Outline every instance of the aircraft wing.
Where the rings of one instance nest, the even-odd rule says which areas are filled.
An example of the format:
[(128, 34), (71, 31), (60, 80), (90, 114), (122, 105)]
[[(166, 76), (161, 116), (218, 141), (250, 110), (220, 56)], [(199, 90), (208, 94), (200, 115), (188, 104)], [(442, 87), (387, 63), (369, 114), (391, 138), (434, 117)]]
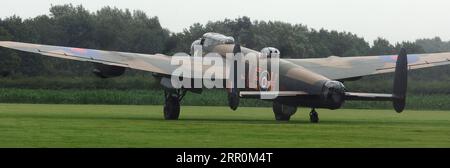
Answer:
[[(181, 66), (178, 65), (171, 65), (171, 58), (173, 57), (161, 54), (144, 54), (97, 50), (91, 49), (76, 48), (45, 45), (24, 43), (5, 41), (0, 41), (0, 46), (2, 47), (49, 56), (60, 58), (81, 61), (85, 61), (109, 65), (129, 68), (157, 73), (167, 75), (171, 75), (173, 71)], [(194, 64), (195, 59), (188, 56), (183, 57), (190, 60), (192, 64), (203, 66), (202, 68), (194, 68), (194, 70), (202, 70), (214, 68), (224, 68), (224, 66), (213, 66), (215, 67), (208, 66), (204, 67), (201, 63), (197, 64)], [(216, 75), (215, 78), (223, 78), (219, 75)]]
[[(397, 55), (384, 55), (382, 56), (369, 56), (347, 57), (339, 57), (333, 56), (326, 58), (302, 59), (284, 59), (286, 60), (322, 75), (330, 79), (337, 80), (356, 78), (364, 76), (394, 72), (397, 59)], [(434, 53), (432, 54), (412, 54), (408, 55), (408, 69), (418, 69), (450, 64), (450, 53)]]

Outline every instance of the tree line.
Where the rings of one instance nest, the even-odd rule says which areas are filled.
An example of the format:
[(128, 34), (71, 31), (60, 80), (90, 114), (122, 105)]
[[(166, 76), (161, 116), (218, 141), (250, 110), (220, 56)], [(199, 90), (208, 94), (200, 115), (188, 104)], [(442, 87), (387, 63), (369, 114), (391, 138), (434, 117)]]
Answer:
[[(340, 56), (375, 55), (394, 54), (403, 46), (411, 53), (417, 53), (450, 51), (450, 42), (443, 41), (439, 38), (421, 39), (412, 42), (408, 41), (394, 44), (383, 38), (379, 38), (374, 41), (372, 46), (363, 38), (349, 32), (342, 32), (331, 30), (309, 28), (305, 25), (274, 21), (264, 21), (252, 20), (248, 17), (242, 17), (234, 19), (227, 19), (220, 21), (211, 21), (205, 24), (195, 23), (181, 32), (174, 33), (160, 25), (158, 17), (152, 17), (141, 11), (106, 7), (94, 12), (89, 11), (82, 6), (74, 6), (70, 4), (51, 6), (49, 15), (41, 15), (33, 18), (23, 19), (17, 16), (8, 17), (0, 20), (0, 40), (7, 40), (43, 44), (130, 52), (154, 54), (152, 53), (162, 53), (170, 55), (179, 52), (189, 52), (191, 43), (207, 32), (217, 32), (232, 36), (242, 45), (254, 49), (260, 49), (270, 46), (280, 49), (283, 58), (314, 58), (325, 57), (333, 55)], [(29, 53), (17, 52), (5, 49), (0, 49), (0, 71), (2, 75), (10, 74), (21, 76), (42, 76), (91, 75), (92, 64), (37, 56)], [(128, 74), (140, 74), (141, 72), (132, 71)]]

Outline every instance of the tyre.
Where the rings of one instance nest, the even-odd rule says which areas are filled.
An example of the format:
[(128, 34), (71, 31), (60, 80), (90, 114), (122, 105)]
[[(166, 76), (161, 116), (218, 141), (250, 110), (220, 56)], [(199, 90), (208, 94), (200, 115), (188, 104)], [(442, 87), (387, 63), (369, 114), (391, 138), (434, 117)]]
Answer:
[(165, 120), (178, 120), (180, 112), (180, 103), (178, 97), (170, 96), (165, 100), (164, 109), (164, 116)]
[(279, 121), (289, 121), (291, 116), (295, 114), (297, 110), (297, 107), (293, 106), (290, 106), (282, 104), (277, 102), (273, 102), (273, 110), (275, 117), (276, 120)]
[(318, 123), (319, 121), (319, 117), (317, 112), (313, 111), (310, 113), (310, 122), (313, 123)]

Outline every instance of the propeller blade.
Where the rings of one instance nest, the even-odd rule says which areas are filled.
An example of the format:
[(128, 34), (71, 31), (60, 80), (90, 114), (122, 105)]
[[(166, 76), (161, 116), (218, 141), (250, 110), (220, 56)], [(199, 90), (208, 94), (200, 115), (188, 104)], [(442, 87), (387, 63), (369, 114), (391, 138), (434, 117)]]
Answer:
[(408, 62), (406, 49), (402, 48), (397, 58), (395, 73), (393, 91), (393, 105), (395, 110), (399, 113), (403, 111), (405, 107), (406, 97), (407, 84), (407, 80)]

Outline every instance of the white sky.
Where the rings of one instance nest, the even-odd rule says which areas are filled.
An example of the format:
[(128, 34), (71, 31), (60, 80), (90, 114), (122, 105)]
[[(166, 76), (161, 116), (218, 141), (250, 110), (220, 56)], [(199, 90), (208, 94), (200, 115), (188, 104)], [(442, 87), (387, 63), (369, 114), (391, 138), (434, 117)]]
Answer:
[(348, 31), (356, 34), (371, 42), (378, 37), (383, 37), (393, 42), (408, 40), (414, 40), (418, 38), (428, 38), (439, 36), (444, 40), (450, 40), (450, 0), (444, 0), (245, 0), (120, 0), (0, 0), (0, 17), (4, 18), (8, 16), (15, 15), (27, 18), (49, 13), (50, 5), (70, 3), (76, 5), (81, 4), (92, 12), (108, 5), (120, 8), (137, 9), (145, 11), (150, 16), (158, 16), (163, 27), (175, 32), (179, 32), (196, 22), (204, 24), (210, 20), (214, 21), (243, 16), (248, 16), (252, 19), (269, 21), (275, 20), (293, 23), (301, 23), (316, 29), (325, 28), (331, 30)]

